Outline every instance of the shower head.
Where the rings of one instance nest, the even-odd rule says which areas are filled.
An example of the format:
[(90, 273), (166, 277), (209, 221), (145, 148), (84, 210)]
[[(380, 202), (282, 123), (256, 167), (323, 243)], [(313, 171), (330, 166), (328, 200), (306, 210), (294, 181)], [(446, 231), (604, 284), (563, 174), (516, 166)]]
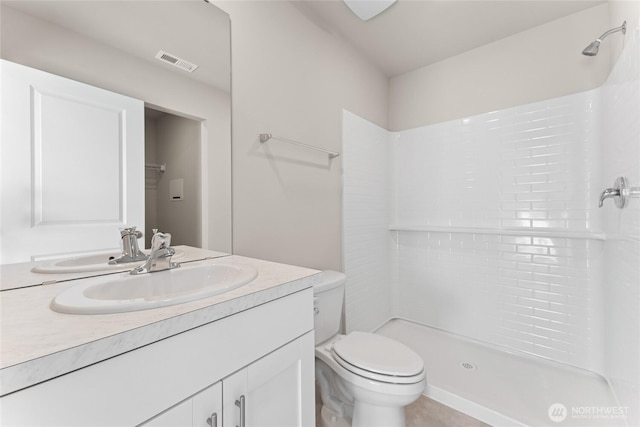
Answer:
[(614, 28), (607, 31), (602, 35), (594, 41), (587, 46), (582, 52), (583, 55), (590, 56), (594, 56), (598, 54), (599, 48), (602, 40), (610, 34), (621, 31), (624, 35), (626, 32), (626, 21), (624, 21), (622, 25), (619, 27)]
[(590, 56), (594, 56), (598, 54), (599, 49), (601, 41), (601, 39), (596, 39), (596, 40), (589, 44), (582, 52), (583, 55)]

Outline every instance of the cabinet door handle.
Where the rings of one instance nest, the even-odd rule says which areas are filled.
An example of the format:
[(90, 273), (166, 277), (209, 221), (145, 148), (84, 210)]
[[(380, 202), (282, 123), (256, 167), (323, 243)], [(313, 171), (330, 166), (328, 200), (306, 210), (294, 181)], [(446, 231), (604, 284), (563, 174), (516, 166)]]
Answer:
[(211, 427), (216, 427), (218, 426), (217, 421), (217, 413), (214, 413), (210, 416), (212, 417), (207, 418), (207, 424)]
[(239, 399), (235, 401), (235, 405), (240, 408), (240, 425), (236, 427), (245, 427), (245, 396), (241, 395)]

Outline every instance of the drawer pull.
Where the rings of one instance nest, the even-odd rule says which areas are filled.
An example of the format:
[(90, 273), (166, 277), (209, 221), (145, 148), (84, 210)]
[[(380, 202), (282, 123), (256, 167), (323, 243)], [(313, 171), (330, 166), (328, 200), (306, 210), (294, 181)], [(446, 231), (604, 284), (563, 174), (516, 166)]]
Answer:
[(240, 408), (240, 425), (236, 427), (245, 427), (245, 396), (241, 395), (239, 399), (235, 401), (235, 405)]
[(212, 417), (207, 418), (207, 424), (211, 427), (216, 427), (218, 426), (217, 421), (217, 413), (214, 413), (210, 416)]

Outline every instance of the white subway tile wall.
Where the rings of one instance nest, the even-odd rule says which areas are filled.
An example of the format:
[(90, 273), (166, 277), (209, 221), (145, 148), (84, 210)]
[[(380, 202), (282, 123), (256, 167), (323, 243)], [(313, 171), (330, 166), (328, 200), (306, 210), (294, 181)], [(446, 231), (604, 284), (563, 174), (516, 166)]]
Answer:
[(602, 340), (601, 296), (598, 289), (605, 246), (599, 240), (527, 236), (526, 229), (596, 232), (601, 231), (602, 217), (596, 202), (602, 183), (598, 146), (600, 139), (601, 89), (397, 133), (395, 186), (396, 224), (423, 226), (487, 227), (524, 229), (522, 237), (460, 233), (401, 231), (397, 237), (397, 315), (466, 336), (590, 369), (602, 370), (601, 344)]
[(593, 202), (598, 196), (601, 177), (598, 144), (600, 137), (600, 89), (583, 93), (400, 132), (396, 144), (398, 166), (395, 178), (397, 223), (417, 225), (499, 227), (526, 227), (580, 230), (601, 229), (601, 216)]
[[(632, 199), (624, 210), (615, 209), (608, 199), (605, 203), (609, 206), (604, 207), (604, 229), (607, 235), (605, 250), (606, 256), (606, 267), (604, 277), (606, 325), (605, 333), (606, 363), (606, 375), (615, 390), (621, 405), (629, 407), (628, 426), (640, 425), (640, 350), (640, 199)], [(602, 143), (605, 185), (610, 187), (618, 176), (626, 176), (631, 186), (640, 186), (640, 33), (637, 29), (627, 33), (623, 52), (604, 87), (605, 117), (604, 137)]]
[(600, 350), (601, 300), (598, 291), (599, 281), (597, 277), (601, 268), (604, 246), (602, 241), (578, 239), (435, 232), (397, 232), (398, 279), (397, 286), (398, 309), (396, 315), (472, 338), (590, 369), (600, 369), (602, 363)]
[(343, 166), (343, 245), (344, 271), (347, 276), (347, 284), (345, 292), (345, 311), (347, 331), (358, 330), (371, 331), (391, 317), (391, 300), (392, 294), (390, 270), (390, 235), (388, 227), (390, 221), (391, 167), (391, 148), (389, 132), (370, 123), (344, 110), (343, 117), (343, 141), (349, 141), (343, 144), (342, 162)]

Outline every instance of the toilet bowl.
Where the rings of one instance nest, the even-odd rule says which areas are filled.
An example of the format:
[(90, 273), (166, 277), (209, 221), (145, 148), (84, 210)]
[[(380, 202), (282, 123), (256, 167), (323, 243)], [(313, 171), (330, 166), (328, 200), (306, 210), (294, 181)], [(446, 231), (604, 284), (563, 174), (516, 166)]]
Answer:
[(417, 399), (425, 391), (426, 381), (423, 361), (417, 354), (407, 347), (389, 338), (369, 333), (355, 331), (347, 335), (337, 334), (342, 306), (345, 277), (342, 273), (326, 271), (321, 274), (321, 279), (314, 289), (315, 300), (316, 358), (316, 379), (320, 387), (321, 400), (323, 404), (322, 415), (325, 426), (351, 425), (355, 427), (405, 427), (404, 407)]

